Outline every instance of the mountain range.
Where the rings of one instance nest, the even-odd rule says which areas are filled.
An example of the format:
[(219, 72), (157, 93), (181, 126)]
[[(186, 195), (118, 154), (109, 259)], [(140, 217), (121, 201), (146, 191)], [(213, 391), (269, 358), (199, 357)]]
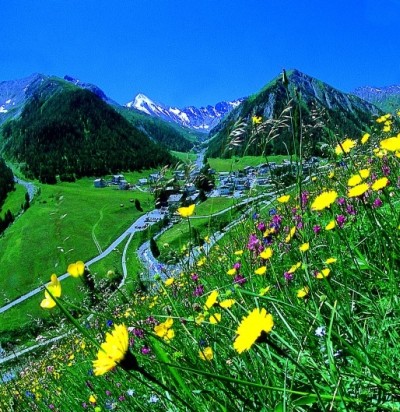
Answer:
[(194, 106), (191, 106), (180, 109), (175, 107), (171, 107), (155, 102), (143, 94), (138, 94), (133, 101), (128, 102), (125, 106), (128, 108), (133, 108), (149, 115), (158, 117), (169, 122), (174, 122), (182, 126), (202, 132), (206, 133), (218, 124), (220, 120), (224, 117), (233, 109), (240, 105), (245, 100), (243, 97), (230, 102), (223, 101), (218, 103), (214, 106), (210, 105), (198, 108)]
[[(54, 175), (61, 174), (67, 179), (91, 174), (99, 174), (118, 170), (138, 168), (172, 161), (166, 150), (188, 151), (195, 145), (208, 144), (207, 156), (213, 157), (252, 154), (280, 154), (294, 151), (292, 129), (304, 125), (304, 154), (309, 155), (324, 155), (320, 147), (333, 136), (358, 136), (370, 128), (372, 116), (378, 116), (389, 106), (394, 109), (400, 96), (400, 86), (394, 86), (379, 89), (370, 87), (359, 88), (354, 94), (344, 93), (321, 81), (296, 70), (285, 72), (285, 79), (280, 75), (273, 79), (260, 91), (248, 97), (199, 108), (192, 106), (181, 109), (160, 104), (140, 93), (134, 100), (123, 105), (118, 104), (104, 93), (98, 86), (67, 76), (61, 78), (39, 74), (34, 74), (24, 79), (0, 82), (0, 149), (2, 154), (19, 162), (31, 177), (37, 177), (44, 181), (54, 181)], [(268, 140), (256, 141), (251, 134), (250, 126), (252, 116), (260, 116), (265, 123), (264, 136), (276, 136)], [(286, 110), (290, 110), (294, 124), (281, 125), (278, 134), (274, 128)], [(231, 136), (238, 122), (242, 122), (243, 128), (240, 138), (232, 145)], [(79, 153), (79, 143), (85, 148), (84, 157), (75, 160), (73, 148)], [(112, 147), (114, 151), (111, 159), (99, 159)], [(46, 159), (45, 152), (52, 152), (52, 163)], [(90, 168), (84, 158), (94, 159)], [(161, 148), (156, 156), (154, 151), (156, 147)], [(64, 162), (57, 162), (57, 157), (62, 158)]]
[(392, 85), (385, 87), (374, 87), (368, 86), (360, 87), (354, 90), (353, 94), (377, 106), (384, 111), (389, 113), (393, 113), (397, 112), (400, 108), (400, 85)]
[[(229, 157), (233, 155), (254, 154), (279, 154), (294, 153), (292, 130), (301, 126), (304, 131), (304, 149), (308, 155), (323, 155), (319, 148), (324, 143), (328, 143), (330, 136), (357, 136), (369, 129), (371, 122), (371, 117), (382, 113), (377, 106), (351, 94), (344, 93), (321, 81), (296, 70), (285, 72), (285, 78), (278, 76), (269, 83), (259, 92), (251, 96), (224, 118), (210, 133), (210, 139), (207, 156), (212, 157)], [(260, 140), (255, 139), (251, 131), (251, 120), (252, 116), (258, 116), (267, 121)], [(232, 134), (238, 122), (242, 122), (241, 136), (236, 132)], [(293, 124), (287, 121), (288, 109), (292, 115)], [(286, 110), (286, 117), (282, 115)], [(279, 127), (279, 134), (275, 129)]]

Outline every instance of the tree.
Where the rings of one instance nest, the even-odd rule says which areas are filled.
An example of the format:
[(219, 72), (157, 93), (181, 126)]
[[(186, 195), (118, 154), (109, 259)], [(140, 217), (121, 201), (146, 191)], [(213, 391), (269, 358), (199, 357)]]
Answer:
[(158, 258), (160, 255), (160, 251), (156, 242), (153, 237), (150, 240), (150, 248), (151, 252), (155, 258)]
[(22, 204), (22, 208), (25, 212), (29, 207), (30, 205), (30, 201), (29, 194), (27, 191), (25, 194), (25, 201), (23, 205)]
[(137, 199), (135, 199), (135, 207), (138, 211), (143, 212), (143, 208), (142, 208), (139, 200)]

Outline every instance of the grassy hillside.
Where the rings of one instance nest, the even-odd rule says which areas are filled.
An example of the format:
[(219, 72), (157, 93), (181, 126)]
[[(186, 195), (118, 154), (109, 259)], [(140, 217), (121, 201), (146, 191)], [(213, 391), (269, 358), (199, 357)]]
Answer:
[[(87, 260), (99, 254), (95, 241), (104, 249), (114, 240), (139, 216), (146, 211), (154, 209), (153, 197), (148, 193), (117, 190), (116, 186), (100, 189), (94, 188), (92, 179), (81, 179), (74, 183), (62, 183), (52, 186), (38, 184), (40, 191), (31, 207), (10, 227), (0, 239), (0, 287), (5, 293), (0, 299), (0, 305), (4, 304), (6, 299), (13, 299), (47, 281), (49, 272), (60, 274), (64, 273), (66, 261)], [(144, 212), (138, 212), (132, 199), (139, 199)], [(134, 175), (125, 175), (129, 179), (134, 180)], [(136, 178), (143, 175), (136, 173)], [(7, 276), (12, 272), (12, 278)]]

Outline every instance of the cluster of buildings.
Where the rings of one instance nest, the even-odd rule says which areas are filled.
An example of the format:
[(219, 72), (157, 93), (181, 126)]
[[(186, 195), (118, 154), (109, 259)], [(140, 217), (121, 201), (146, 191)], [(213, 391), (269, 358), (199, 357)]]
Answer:
[[(208, 195), (215, 196), (233, 196), (245, 192), (256, 185), (265, 187), (267, 190), (272, 184), (272, 174), (279, 175), (279, 170), (281, 170), (281, 175), (290, 172), (290, 167), (295, 174), (297, 164), (288, 160), (284, 160), (280, 165), (275, 162), (262, 163), (256, 166), (245, 166), (243, 170), (232, 172), (218, 172), (217, 187)], [(171, 212), (181, 205), (183, 199), (187, 202), (194, 203), (198, 200), (199, 192), (193, 182), (199, 174), (198, 168), (190, 171), (177, 170), (173, 172), (173, 185), (163, 187), (164, 197), (162, 202), (162, 206)], [(165, 180), (161, 172), (149, 174), (148, 178), (141, 178), (135, 185), (129, 184), (122, 174), (117, 175), (113, 175), (109, 181), (102, 178), (94, 179), (94, 186), (98, 188), (109, 186), (117, 186), (122, 190), (127, 190), (135, 188), (136, 186), (143, 187), (149, 186), (149, 190), (153, 191), (155, 186)], [(302, 164), (303, 173), (308, 174), (314, 168), (319, 165), (319, 158), (313, 157)], [(211, 170), (209, 174), (215, 174), (215, 171)]]
[(127, 190), (131, 188), (132, 187), (127, 181), (122, 174), (118, 175), (113, 175), (111, 179), (111, 180), (108, 181), (102, 178), (98, 178), (94, 180), (94, 187), (97, 188), (101, 188), (109, 186), (117, 186), (122, 190)]

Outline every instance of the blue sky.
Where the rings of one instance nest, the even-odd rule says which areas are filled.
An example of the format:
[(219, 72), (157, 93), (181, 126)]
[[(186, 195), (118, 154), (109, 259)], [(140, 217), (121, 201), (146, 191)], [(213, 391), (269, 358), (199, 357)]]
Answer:
[(361, 85), (384, 86), (400, 83), (400, 44), (398, 30), (400, 15), (400, 0), (339, 0), (327, 2), (312, 0), (294, 1), (272, 0), (82, 0), (0, 0), (0, 81), (22, 78), (36, 72), (63, 77), (67, 74), (99, 86), (112, 98), (123, 105), (140, 92), (159, 102), (179, 107), (190, 105), (206, 105), (249, 95), (256, 92), (281, 72), (282, 68), (296, 68), (347, 92)]

